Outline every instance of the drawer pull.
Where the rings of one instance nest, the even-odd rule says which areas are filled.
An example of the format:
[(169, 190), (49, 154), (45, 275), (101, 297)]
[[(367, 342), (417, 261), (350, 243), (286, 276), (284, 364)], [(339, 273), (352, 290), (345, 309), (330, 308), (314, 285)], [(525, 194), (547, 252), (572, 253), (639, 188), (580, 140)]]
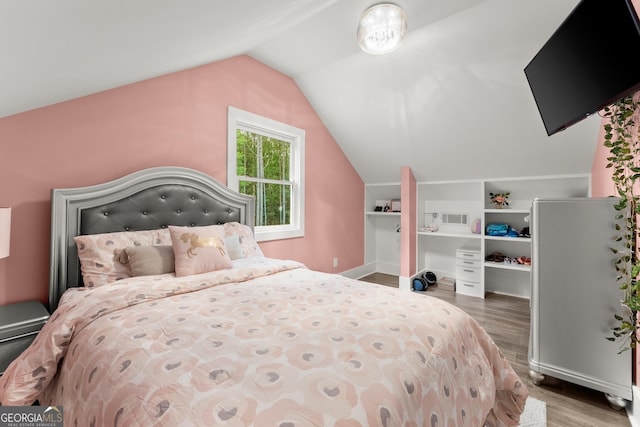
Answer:
[(464, 286), (469, 287), (474, 287), (474, 285), (465, 283), (463, 283)]
[(475, 273), (474, 272), (473, 270), (464, 269), (463, 271), (471, 273)]
[(473, 264), (475, 263), (472, 261), (463, 261), (463, 263), (468, 264), (474, 265)]

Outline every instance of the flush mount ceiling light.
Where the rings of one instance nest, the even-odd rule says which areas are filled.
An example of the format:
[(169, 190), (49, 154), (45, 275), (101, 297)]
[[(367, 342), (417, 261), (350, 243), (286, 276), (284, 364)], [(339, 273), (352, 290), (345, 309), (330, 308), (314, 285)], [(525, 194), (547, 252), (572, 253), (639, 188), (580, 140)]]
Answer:
[(406, 33), (407, 27), (406, 17), (402, 9), (395, 4), (387, 3), (381, 3), (370, 7), (363, 13), (358, 24), (357, 37), (360, 46), (363, 51), (367, 53), (376, 55), (389, 53), (397, 49), (400, 45)]

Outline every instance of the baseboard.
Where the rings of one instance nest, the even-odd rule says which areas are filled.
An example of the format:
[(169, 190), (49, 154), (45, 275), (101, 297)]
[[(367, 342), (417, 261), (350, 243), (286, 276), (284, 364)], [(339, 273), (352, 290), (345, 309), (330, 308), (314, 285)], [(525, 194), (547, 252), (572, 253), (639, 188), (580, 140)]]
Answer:
[(400, 276), (399, 277), (399, 289), (410, 291), (412, 290), (411, 281), (412, 281), (412, 277)]
[(632, 427), (640, 427), (640, 389), (635, 384), (632, 388), (633, 400), (627, 406), (626, 411), (630, 422)]
[(524, 296), (519, 294), (503, 292), (502, 291), (488, 290), (485, 289), (485, 293), (491, 293), (495, 294), (508, 296), (518, 298), (530, 300), (530, 297), (528, 296)]
[(352, 269), (341, 272), (339, 274), (346, 277), (354, 279), (359, 279), (368, 275), (372, 274), (376, 272), (376, 263), (370, 263)]
[(400, 276), (400, 264), (391, 263), (380, 261), (375, 261), (375, 272), (392, 275), (396, 276)]

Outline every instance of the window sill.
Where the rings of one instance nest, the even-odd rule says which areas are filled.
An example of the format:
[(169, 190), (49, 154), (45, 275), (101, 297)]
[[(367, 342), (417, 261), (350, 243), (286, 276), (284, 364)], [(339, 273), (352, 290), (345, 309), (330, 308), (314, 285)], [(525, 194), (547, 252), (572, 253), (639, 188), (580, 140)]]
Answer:
[(255, 237), (257, 242), (270, 241), (304, 237), (304, 229), (292, 228), (287, 228), (269, 229), (272, 227), (256, 227), (254, 231)]

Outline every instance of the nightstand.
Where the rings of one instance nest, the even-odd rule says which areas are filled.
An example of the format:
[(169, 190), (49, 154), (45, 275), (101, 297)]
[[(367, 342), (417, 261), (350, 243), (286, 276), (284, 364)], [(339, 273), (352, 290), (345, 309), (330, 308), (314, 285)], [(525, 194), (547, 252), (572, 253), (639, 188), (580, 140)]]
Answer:
[(28, 301), (2, 306), (0, 306), (0, 375), (2, 375), (9, 364), (16, 358), (29, 346), (48, 319), (49, 314), (44, 305), (36, 301)]

